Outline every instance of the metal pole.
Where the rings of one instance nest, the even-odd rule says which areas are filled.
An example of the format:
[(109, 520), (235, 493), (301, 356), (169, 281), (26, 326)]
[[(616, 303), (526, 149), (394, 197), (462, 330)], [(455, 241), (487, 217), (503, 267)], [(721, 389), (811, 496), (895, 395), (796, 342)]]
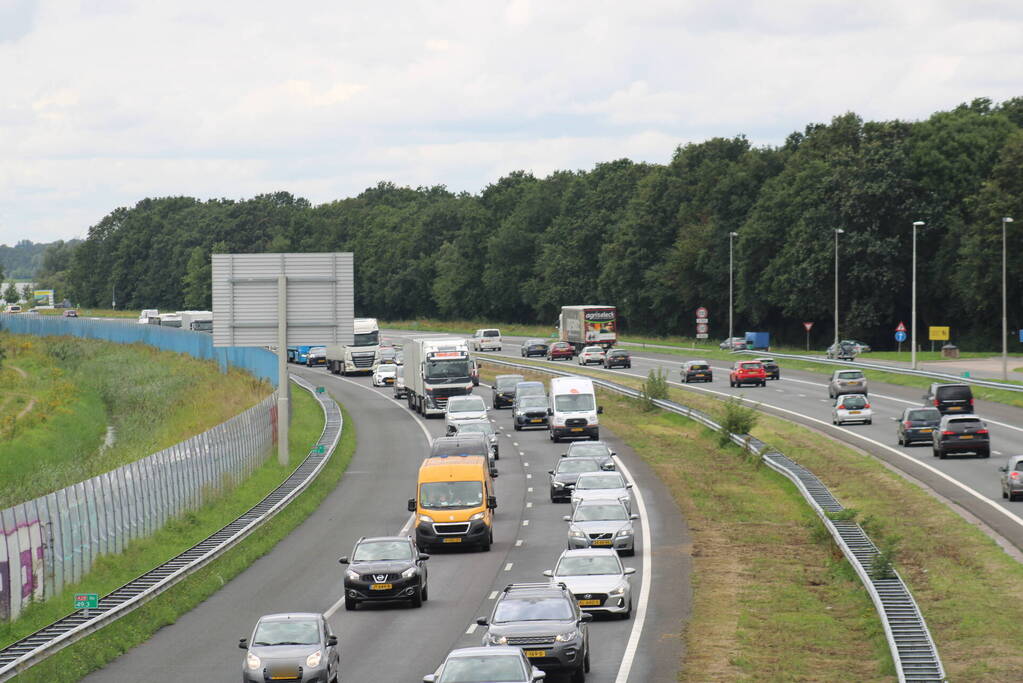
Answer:
[(287, 277), (281, 273), (278, 277), (278, 420), (278, 462), (283, 466), (287, 466), (289, 462), (289, 450), (288, 446), (290, 413), (289, 404), (289, 387), (287, 357)]
[(1006, 266), (1006, 224), (1014, 221), (1012, 217), (1003, 217), (1002, 220), (1002, 379), (1007, 381), (1007, 340), (1008, 336), (1007, 327), (1007, 289)]
[(917, 245), (916, 232), (918, 227), (925, 225), (924, 221), (914, 221), (912, 231), (912, 283), (911, 306), (911, 365), (912, 369), (916, 370), (917, 366), (916, 309), (917, 271), (916, 260), (917, 262)]
[(834, 347), (836, 355), (838, 354), (839, 334), (839, 260), (838, 245), (839, 235), (845, 232), (840, 228), (834, 230), (835, 240), (835, 261), (834, 276), (835, 280), (834, 285)]
[(733, 298), (733, 268), (734, 264), (733, 251), (733, 238), (738, 234), (735, 232), (729, 232), (729, 327), (728, 340), (729, 350), (734, 350), (733, 340), (734, 336), (733, 317), (734, 317)]

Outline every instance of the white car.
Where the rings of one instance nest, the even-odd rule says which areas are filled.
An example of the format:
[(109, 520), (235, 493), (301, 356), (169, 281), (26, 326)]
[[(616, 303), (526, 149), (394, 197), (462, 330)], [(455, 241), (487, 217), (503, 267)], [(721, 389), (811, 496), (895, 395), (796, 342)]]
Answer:
[(488, 413), (484, 399), (479, 396), (468, 395), (464, 396), (454, 396), (449, 398), (447, 404), (445, 417), (448, 424), (468, 420), (490, 419)]
[(580, 474), (572, 491), (571, 503), (574, 507), (581, 501), (591, 499), (606, 499), (617, 500), (624, 504), (628, 512), (632, 512), (630, 491), (632, 484), (626, 482), (623, 476), (618, 471), (606, 471)]
[(397, 370), (397, 366), (393, 364), (379, 364), (373, 374), (372, 379), (373, 386), (390, 386), (394, 384)]
[(573, 595), (584, 612), (597, 612), (617, 615), (624, 619), (631, 617), (632, 604), (630, 575), (635, 574), (635, 569), (623, 567), (618, 555), (613, 549), (597, 548), (563, 550), (555, 569), (542, 572), (554, 582), (565, 584)]
[(499, 329), (493, 328), (477, 329), (469, 342), (470, 348), (478, 352), (490, 350), (500, 351), (502, 347), (502, 339)]
[(596, 346), (587, 346), (589, 347), (584, 347), (577, 357), (579, 365), (587, 365), (592, 363), (603, 364), (605, 357), (605, 351), (602, 347)]
[(839, 425), (851, 422), (860, 422), (867, 424), (872, 424), (872, 411), (867, 396), (858, 394), (847, 394), (838, 397), (833, 409), (833, 424)]

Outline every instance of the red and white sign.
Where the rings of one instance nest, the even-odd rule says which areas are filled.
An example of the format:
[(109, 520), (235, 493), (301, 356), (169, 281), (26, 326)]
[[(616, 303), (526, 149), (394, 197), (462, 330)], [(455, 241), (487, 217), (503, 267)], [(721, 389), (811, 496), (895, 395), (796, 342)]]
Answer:
[(708, 309), (704, 307), (699, 307), (696, 311), (696, 318), (700, 319), (704, 318), (708, 318), (709, 314)]
[(804, 322), (803, 324), (805, 329), (808, 333), (812, 328), (814, 324), (814, 322)]
[(894, 331), (899, 332), (903, 332), (907, 331), (907, 329), (905, 323), (900, 321), (900, 322)]
[(696, 325), (696, 330), (698, 334), (705, 334), (709, 332), (709, 324), (700, 323)]

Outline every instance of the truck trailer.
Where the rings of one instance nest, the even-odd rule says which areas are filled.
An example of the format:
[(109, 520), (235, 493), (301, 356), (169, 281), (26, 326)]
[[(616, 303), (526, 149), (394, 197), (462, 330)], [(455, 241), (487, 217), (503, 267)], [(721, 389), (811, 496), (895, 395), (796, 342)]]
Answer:
[(559, 340), (572, 344), (577, 355), (585, 346), (599, 346), (609, 350), (617, 341), (617, 312), (615, 306), (601, 305), (563, 306), (559, 317)]
[(326, 347), (326, 365), (331, 373), (344, 375), (359, 373), (373, 373), (379, 362), (379, 328), (376, 318), (355, 318), (353, 322), (354, 332), (353, 345), (330, 345)]
[(178, 314), (180, 316), (182, 329), (199, 332), (204, 332), (212, 334), (213, 328), (213, 314), (209, 311), (179, 311)]
[(449, 397), (472, 394), (473, 385), (471, 375), (471, 361), (466, 340), (454, 337), (415, 338), (403, 346), (404, 358), (404, 378), (407, 400), (410, 408), (425, 416), (444, 415)]

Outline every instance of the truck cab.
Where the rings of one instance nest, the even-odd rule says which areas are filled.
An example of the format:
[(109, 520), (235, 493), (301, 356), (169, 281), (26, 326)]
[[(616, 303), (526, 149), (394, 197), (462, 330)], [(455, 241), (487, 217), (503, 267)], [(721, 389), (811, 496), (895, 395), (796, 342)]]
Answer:
[(453, 337), (416, 339), (404, 346), (405, 362), (405, 383), (410, 407), (426, 417), (445, 415), (448, 399), (455, 396), (463, 396), (473, 392), (472, 361), (465, 340)]
[(326, 365), (333, 374), (345, 375), (359, 373), (374, 373), (379, 363), (379, 357), (380, 339), (377, 318), (355, 318), (353, 325), (354, 336), (352, 344), (329, 345), (326, 349)]
[(421, 464), (417, 484), (417, 497), (408, 499), (408, 510), (415, 513), (414, 531), (417, 545), (428, 553), (433, 548), (475, 546), (484, 551), (489, 551), (493, 540), (493, 520), (497, 502), (493, 481), (486, 457), (477, 455), (443, 455), (426, 458)]

